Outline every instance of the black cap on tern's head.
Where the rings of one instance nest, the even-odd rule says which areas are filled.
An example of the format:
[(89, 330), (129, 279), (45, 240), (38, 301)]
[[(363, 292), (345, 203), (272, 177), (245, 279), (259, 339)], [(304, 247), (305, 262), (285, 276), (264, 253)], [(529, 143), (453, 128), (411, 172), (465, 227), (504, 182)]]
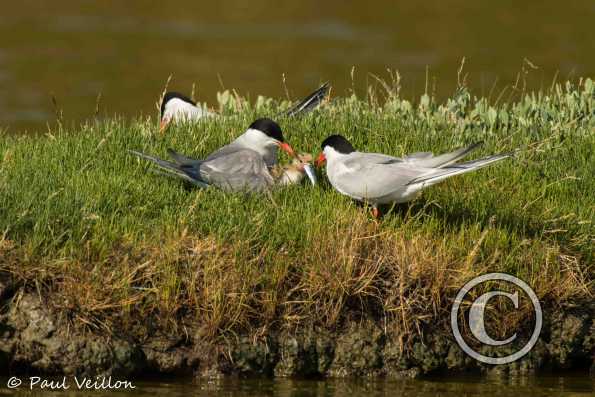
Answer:
[(163, 117), (165, 110), (166, 105), (170, 100), (174, 99), (178, 99), (193, 105), (194, 106), (196, 106), (196, 104), (193, 100), (186, 96), (177, 92), (167, 92), (164, 96), (162, 101), (161, 104), (161, 117)]
[(284, 142), (284, 138), (280, 127), (277, 123), (270, 119), (266, 118), (261, 118), (254, 121), (248, 128), (260, 131), (266, 135), (280, 142)]
[(332, 147), (336, 151), (343, 154), (347, 154), (351, 153), (355, 151), (355, 149), (347, 139), (340, 135), (336, 134), (337, 135), (332, 135), (328, 137), (323, 141), (320, 148), (324, 151), (325, 147), (328, 146)]

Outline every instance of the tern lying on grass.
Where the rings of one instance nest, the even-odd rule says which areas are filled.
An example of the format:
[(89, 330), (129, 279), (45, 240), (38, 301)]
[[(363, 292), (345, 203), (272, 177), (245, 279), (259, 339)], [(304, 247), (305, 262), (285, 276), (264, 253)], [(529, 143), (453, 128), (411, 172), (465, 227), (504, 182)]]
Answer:
[[(209, 117), (218, 114), (206, 108), (184, 95), (176, 92), (167, 92), (164, 96), (161, 103), (161, 113), (160, 132), (163, 133), (171, 122), (188, 121), (196, 121), (204, 117)], [(328, 94), (330, 88), (328, 83), (325, 83), (315, 91), (287, 110), (277, 115), (277, 117), (286, 116), (294, 116), (306, 113), (316, 108), (324, 99)]]
[(327, 176), (332, 186), (341, 193), (359, 201), (366, 202), (372, 205), (372, 211), (374, 218), (379, 216), (378, 206), (383, 204), (400, 203), (411, 201), (425, 188), (452, 176), (476, 170), (509, 157), (511, 153), (499, 154), (472, 161), (456, 163), (480, 145), (479, 143), (448, 153), (436, 156), (428, 152), (421, 152), (412, 154), (403, 158), (398, 158), (383, 154), (358, 152), (347, 139), (340, 135), (331, 135), (323, 141), (321, 147), (322, 151), (316, 161), (316, 167), (327, 162)]
[[(131, 151), (134, 155), (148, 160), (158, 165), (161, 171), (169, 175), (178, 177), (200, 187), (206, 187), (212, 185), (226, 191), (264, 192), (276, 185), (275, 176), (271, 172), (278, 167), (277, 152), (279, 148), (285, 151), (292, 157), (297, 157), (290, 145), (284, 141), (281, 129), (277, 123), (269, 119), (263, 118), (253, 122), (246, 131), (231, 143), (215, 151), (203, 160), (190, 158), (169, 149), (168, 153), (172, 161), (164, 160), (135, 151)], [(286, 184), (285, 180), (291, 180), (295, 173), (294, 168), (288, 168), (286, 172), (277, 175), (281, 184)], [(302, 160), (297, 158), (298, 164), (293, 167), (301, 168), (302, 178), (304, 172), (310, 175), (311, 171), (307, 171), (309, 164), (301, 166)]]
[(208, 117), (216, 115), (216, 113), (210, 110), (205, 106), (198, 104), (188, 97), (177, 92), (166, 92), (161, 102), (160, 113), (161, 117), (160, 124), (160, 132), (163, 133), (167, 128), (170, 122), (192, 121), (196, 121), (204, 117)]

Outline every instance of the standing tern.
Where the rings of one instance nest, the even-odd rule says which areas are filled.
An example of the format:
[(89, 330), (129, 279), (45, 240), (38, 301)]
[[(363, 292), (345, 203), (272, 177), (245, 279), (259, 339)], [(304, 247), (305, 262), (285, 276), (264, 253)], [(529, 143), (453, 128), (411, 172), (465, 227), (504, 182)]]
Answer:
[[(194, 122), (206, 117), (216, 116), (216, 113), (200, 105), (185, 95), (175, 92), (167, 92), (164, 96), (161, 103), (161, 113), (160, 132), (163, 133), (171, 122)], [(316, 108), (322, 102), (329, 92), (330, 87), (328, 83), (325, 83), (315, 91), (287, 110), (277, 115), (277, 117), (288, 116), (290, 117), (306, 113)]]
[(509, 157), (510, 153), (499, 154), (468, 162), (456, 163), (480, 145), (480, 142), (445, 154), (435, 156), (429, 152), (419, 152), (400, 158), (378, 153), (358, 152), (347, 139), (340, 135), (331, 135), (322, 142), (321, 147), (322, 151), (315, 161), (317, 167), (327, 162), (327, 176), (332, 186), (341, 193), (354, 199), (371, 204), (373, 215), (376, 219), (379, 215), (378, 205), (407, 202), (417, 197), (421, 190), (452, 176), (476, 170)]
[(225, 191), (235, 192), (239, 191), (254, 192), (262, 192), (271, 188), (276, 183), (271, 171), (278, 163), (277, 153), (279, 148), (293, 157), (297, 157), (289, 144), (285, 142), (281, 129), (277, 123), (267, 118), (262, 118), (253, 122), (245, 132), (229, 144), (215, 151), (203, 160), (189, 158), (168, 148), (168, 153), (172, 161), (164, 160), (132, 150), (132, 154), (150, 161), (158, 165), (167, 174), (181, 178), (200, 187), (215, 186)]

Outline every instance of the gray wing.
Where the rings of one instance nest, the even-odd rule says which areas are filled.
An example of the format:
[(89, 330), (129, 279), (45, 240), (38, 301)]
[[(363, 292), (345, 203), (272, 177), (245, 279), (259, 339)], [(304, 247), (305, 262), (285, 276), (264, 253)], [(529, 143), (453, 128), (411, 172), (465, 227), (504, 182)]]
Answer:
[(195, 167), (200, 165), (203, 161), (198, 159), (191, 158), (181, 154), (170, 148), (169, 149), (168, 147), (167, 152), (169, 156), (174, 162), (175, 163), (180, 166), (184, 166)]
[(205, 161), (211, 161), (216, 159), (219, 157), (223, 157), (234, 153), (242, 149), (236, 145), (235, 145), (233, 141), (232, 143), (226, 145), (209, 154)]
[[(357, 199), (376, 199), (390, 195), (397, 191), (407, 189), (407, 184), (412, 180), (419, 177), (429, 170), (425, 169), (417, 169), (397, 158), (386, 159), (391, 157), (389, 156), (381, 157), (364, 153), (358, 153), (356, 152), (343, 162), (341, 167), (328, 176), (331, 182), (336, 189), (345, 194)], [(368, 161), (370, 158), (381, 161), (372, 162)]]
[(431, 169), (424, 174), (410, 181), (407, 185), (422, 184), (425, 186), (430, 186), (452, 176), (470, 172), (485, 167), (491, 164), (502, 160), (511, 157), (512, 153), (502, 153), (475, 160), (462, 163), (458, 163), (439, 168)]
[(407, 155), (404, 159), (406, 161), (417, 161), (427, 159), (434, 157), (433, 153), (431, 152), (415, 152), (417, 153), (412, 153)]
[(347, 166), (352, 166), (357, 167), (364, 163), (368, 164), (381, 164), (402, 163), (403, 159), (401, 158), (379, 153), (354, 152), (349, 156), (351, 157), (344, 162)]
[(228, 191), (262, 192), (271, 188), (274, 183), (274, 181), (265, 163), (260, 154), (255, 151), (248, 149), (237, 149), (233, 150), (224, 148), (212, 154), (206, 161), (202, 163), (199, 170), (201, 179), (222, 189)]
[(172, 162), (165, 160), (133, 150), (129, 150), (130, 153), (138, 157), (152, 162), (161, 168), (157, 172), (157, 173), (179, 178), (187, 181), (199, 187), (204, 188), (209, 186), (205, 181), (201, 180), (197, 172), (199, 164), (195, 166), (188, 166)]
[(452, 164), (464, 157), (479, 146), (482, 143), (476, 143), (469, 146), (455, 150), (455, 151), (436, 156), (431, 152), (419, 152), (413, 153), (401, 158), (378, 153), (372, 153), (356, 152), (359, 159), (358, 161), (364, 160), (362, 161), (381, 164), (400, 163), (409, 163), (418, 167), (429, 168), (441, 168)]
[(463, 158), (482, 144), (483, 143), (479, 142), (469, 146), (458, 149), (452, 152), (435, 156), (430, 152), (420, 152), (407, 155), (404, 160), (419, 167), (432, 168), (440, 168), (448, 166)]
[[(211, 153), (206, 159), (206, 161), (210, 161), (218, 158), (228, 156), (233, 154), (239, 151), (248, 150), (252, 150), (247, 147), (235, 141), (230, 143)], [(276, 150), (264, 155), (260, 155), (269, 169), (278, 163), (277, 151)]]

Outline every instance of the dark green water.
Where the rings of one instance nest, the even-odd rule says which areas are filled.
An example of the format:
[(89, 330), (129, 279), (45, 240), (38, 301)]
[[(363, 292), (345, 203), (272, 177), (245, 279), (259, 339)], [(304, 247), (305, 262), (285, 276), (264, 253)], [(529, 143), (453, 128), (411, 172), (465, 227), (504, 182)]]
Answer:
[[(556, 76), (560, 80), (595, 75), (595, 42), (594, 37), (595, 1), (513, 0), (427, 0), (422, 2), (386, 0), (370, 2), (336, 0), (268, 1), (264, 0), (212, 2), (189, 0), (158, 2), (143, 0), (51, 0), (3, 1), (0, 16), (0, 128), (13, 133), (45, 130), (46, 123), (56, 121), (56, 111), (51, 98), (55, 97), (65, 123), (77, 122), (94, 115), (99, 94), (99, 115), (131, 115), (154, 114), (156, 101), (169, 75), (173, 75), (170, 87), (189, 93), (195, 82), (197, 99), (215, 105), (215, 93), (223, 87), (236, 89), (241, 95), (284, 97), (283, 73), (291, 98), (299, 97), (325, 79), (333, 82), (336, 93), (342, 95), (354, 88), (361, 93), (366, 85), (372, 82), (371, 73), (387, 77), (386, 68), (398, 69), (402, 76), (403, 95), (411, 98), (419, 96), (426, 89), (426, 66), (429, 79), (428, 89), (444, 97), (454, 90), (461, 58), (466, 57), (467, 82), (478, 95), (497, 97), (504, 88), (514, 84), (526, 58), (539, 68), (535, 69), (525, 64), (528, 88), (548, 87)], [(355, 65), (355, 84), (351, 78), (351, 67)]]
[(350, 381), (340, 380), (314, 381), (279, 380), (222, 380), (206, 381), (146, 382), (133, 382), (134, 390), (98, 390), (76, 391), (75, 381), (69, 380), (70, 389), (66, 391), (41, 391), (37, 386), (31, 391), (27, 384), (27, 378), (23, 377), (24, 383), (20, 388), (12, 390), (6, 388), (6, 379), (2, 379), (4, 387), (0, 390), (0, 395), (11, 395), (72, 396), (92, 395), (97, 396), (119, 395), (126, 396), (210, 396), (222, 397), (227, 396), (249, 397), (255, 396), (304, 397), (318, 397), (351, 396), (357, 397), (404, 396), (427, 397), (500, 396), (498, 397), (521, 396), (533, 397), (542, 396), (593, 396), (595, 392), (595, 379), (589, 377), (587, 373), (558, 376), (553, 375), (505, 380), (487, 379), (475, 377), (460, 377), (438, 378), (431, 380), (405, 380), (395, 381), (373, 380)]

